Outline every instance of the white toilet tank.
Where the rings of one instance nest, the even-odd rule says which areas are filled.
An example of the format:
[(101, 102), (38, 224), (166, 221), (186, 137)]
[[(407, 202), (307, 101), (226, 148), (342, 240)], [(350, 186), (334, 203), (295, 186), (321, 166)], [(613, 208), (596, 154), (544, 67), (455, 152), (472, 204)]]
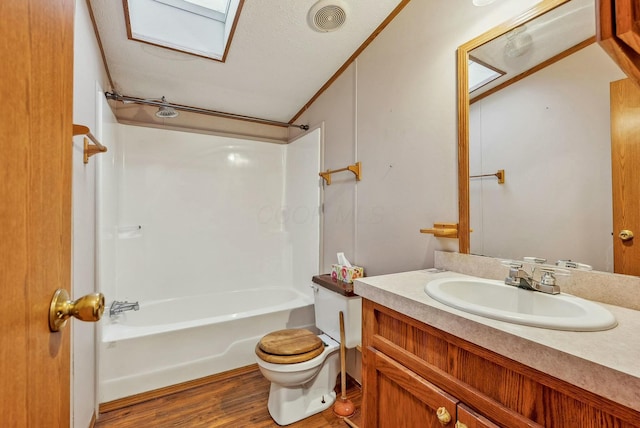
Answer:
[(337, 341), (340, 342), (339, 312), (342, 311), (344, 315), (345, 329), (345, 346), (348, 348), (353, 348), (361, 344), (362, 318), (362, 308), (361, 297), (358, 296), (348, 297), (320, 286), (314, 285), (314, 307), (315, 311), (316, 327)]

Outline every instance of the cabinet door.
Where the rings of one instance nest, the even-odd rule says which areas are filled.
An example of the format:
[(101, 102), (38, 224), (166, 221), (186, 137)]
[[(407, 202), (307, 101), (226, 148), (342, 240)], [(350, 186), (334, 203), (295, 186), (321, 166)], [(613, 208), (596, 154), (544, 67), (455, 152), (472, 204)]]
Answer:
[(474, 411), (468, 407), (463, 404), (458, 404), (457, 411), (457, 421), (456, 428), (500, 428), (499, 426), (493, 423), (486, 418), (478, 414)]
[(615, 19), (616, 23), (616, 34), (621, 39), (636, 52), (640, 54), (640, 3), (636, 0), (615, 0), (615, 11), (616, 15)]
[(596, 23), (596, 34), (598, 43), (620, 67), (636, 84), (640, 85), (640, 53), (635, 50), (634, 45), (639, 45), (638, 40), (638, 0), (597, 0), (596, 5), (597, 16)]
[[(431, 428), (454, 427), (455, 421), (457, 400), (421, 377), (392, 359), (376, 350), (370, 348), (364, 351), (369, 353), (365, 370), (364, 392), (365, 408), (365, 426), (384, 428), (412, 427)], [(440, 421), (437, 412), (450, 414), (450, 421)]]

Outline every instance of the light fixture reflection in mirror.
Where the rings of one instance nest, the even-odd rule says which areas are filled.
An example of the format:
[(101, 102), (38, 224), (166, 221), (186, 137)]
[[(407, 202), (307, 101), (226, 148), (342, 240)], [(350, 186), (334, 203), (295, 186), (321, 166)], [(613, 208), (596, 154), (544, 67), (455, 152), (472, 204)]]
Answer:
[(531, 35), (526, 30), (526, 26), (524, 25), (511, 30), (506, 36), (508, 41), (504, 49), (505, 55), (510, 58), (515, 58), (523, 55), (531, 49), (533, 40)]

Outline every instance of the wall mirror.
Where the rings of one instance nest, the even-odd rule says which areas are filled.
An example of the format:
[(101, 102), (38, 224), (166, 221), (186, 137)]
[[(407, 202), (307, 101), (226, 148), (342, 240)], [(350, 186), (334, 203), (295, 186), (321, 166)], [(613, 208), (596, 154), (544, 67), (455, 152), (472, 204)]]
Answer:
[(590, 265), (596, 270), (613, 271), (609, 83), (625, 77), (618, 67), (595, 42), (595, 0), (545, 0), (526, 12), (470, 41), (458, 48), (459, 216), (459, 252), (514, 259), (530, 256), (545, 258), (551, 264), (563, 258)]

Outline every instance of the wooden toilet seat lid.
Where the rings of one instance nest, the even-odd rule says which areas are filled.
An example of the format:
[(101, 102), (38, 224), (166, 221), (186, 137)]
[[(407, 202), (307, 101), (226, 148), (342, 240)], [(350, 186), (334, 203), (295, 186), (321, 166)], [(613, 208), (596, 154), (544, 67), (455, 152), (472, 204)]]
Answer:
[(268, 334), (262, 338), (256, 347), (256, 354), (264, 361), (283, 364), (302, 362), (307, 361), (321, 354), (324, 350), (324, 345), (321, 339), (317, 335), (306, 329), (286, 329), (273, 332)]

